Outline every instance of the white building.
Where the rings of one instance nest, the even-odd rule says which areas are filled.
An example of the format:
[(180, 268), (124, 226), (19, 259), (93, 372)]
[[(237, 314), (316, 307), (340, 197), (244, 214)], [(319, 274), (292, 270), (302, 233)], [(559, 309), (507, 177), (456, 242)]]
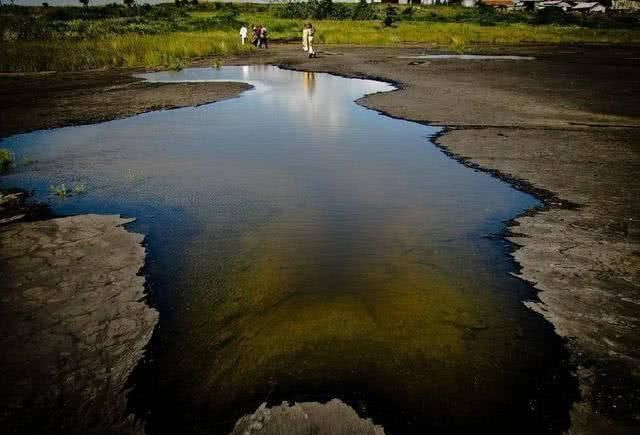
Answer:
[(416, 4), (431, 5), (444, 4), (448, 4), (448, 0), (398, 0), (397, 4)]
[(586, 13), (601, 13), (606, 11), (606, 8), (597, 2), (581, 2), (574, 5), (571, 10)]
[(565, 12), (573, 7), (573, 5), (567, 2), (560, 0), (547, 0), (549, 1), (544, 1), (538, 4), (538, 8), (540, 9), (551, 8), (557, 8), (561, 9)]

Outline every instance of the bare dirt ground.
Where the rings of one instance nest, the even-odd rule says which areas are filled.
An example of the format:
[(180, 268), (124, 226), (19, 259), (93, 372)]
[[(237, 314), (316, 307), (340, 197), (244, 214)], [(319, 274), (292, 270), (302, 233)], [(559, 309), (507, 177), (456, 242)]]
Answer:
[(166, 84), (156, 83), (147, 83), (131, 75), (131, 70), (105, 71), (95, 71), (61, 74), (44, 73), (40, 74), (0, 74), (0, 99), (2, 107), (0, 111), (0, 138), (16, 133), (71, 125), (86, 124), (126, 117), (149, 111), (199, 105), (234, 97), (251, 86), (240, 83), (220, 83), (213, 86), (203, 83)]
[[(637, 333), (640, 322), (640, 201), (640, 47), (574, 46), (570, 47), (526, 46), (508, 48), (475, 47), (476, 53), (532, 55), (536, 60), (495, 60), (489, 61), (405, 59), (428, 51), (419, 47), (389, 48), (320, 47), (320, 58), (307, 60), (298, 45), (290, 44), (227, 60), (228, 64), (271, 63), (304, 70), (383, 79), (399, 83), (399, 91), (368, 96), (358, 103), (394, 116), (448, 127), (436, 143), (464, 164), (490, 172), (544, 200), (545, 208), (513, 221), (509, 239), (520, 247), (513, 255), (522, 268), (519, 274), (540, 290), (539, 299), (527, 305), (544, 315), (569, 342), (584, 398), (573, 409), (571, 434), (637, 433), (640, 422), (640, 337)], [(243, 89), (234, 84), (152, 85), (139, 83), (122, 72), (100, 72), (0, 77), (0, 137), (21, 131), (122, 117), (143, 111), (210, 102), (235, 95)]]
[(137, 274), (144, 265), (145, 250), (141, 245), (144, 236), (126, 231), (122, 226), (132, 220), (116, 216), (82, 215), (31, 222), (22, 222), (0, 226), (0, 326), (2, 330), (0, 337), (0, 424), (6, 434), (51, 433), (81, 434), (87, 433), (137, 434), (145, 432), (127, 412), (125, 387), (130, 374), (142, 357), (158, 318), (158, 313), (144, 302), (144, 277)]

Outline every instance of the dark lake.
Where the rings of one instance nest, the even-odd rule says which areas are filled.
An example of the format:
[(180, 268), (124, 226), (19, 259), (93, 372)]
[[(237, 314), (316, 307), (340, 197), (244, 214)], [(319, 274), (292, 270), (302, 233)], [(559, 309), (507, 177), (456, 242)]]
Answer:
[[(254, 411), (262, 402), (342, 400), (392, 434), (512, 433), (525, 434), (560, 433), (566, 428), (572, 388), (561, 342), (547, 322), (523, 306), (522, 301), (536, 296), (529, 286), (508, 274), (515, 269), (503, 241), (484, 236), (502, 231), (505, 221), (538, 204), (535, 199), (490, 176), (470, 169), (447, 157), (429, 141), (438, 128), (390, 118), (353, 103), (366, 94), (393, 90), (393, 86), (380, 82), (282, 70), (268, 65), (194, 69), (145, 75), (152, 81), (245, 80), (256, 87), (238, 98), (199, 107), (149, 113), (117, 121), (17, 135), (2, 141), (23, 163), (1, 183), (36, 191), (36, 198), (50, 202), (56, 214), (117, 213), (138, 218), (129, 228), (148, 235), (150, 302), (160, 310), (160, 321), (146, 359), (132, 379), (131, 403), (137, 414), (147, 419), (150, 434), (225, 434), (239, 416)], [(86, 193), (63, 199), (52, 195), (48, 186), (63, 184), (68, 188), (86, 184)]]

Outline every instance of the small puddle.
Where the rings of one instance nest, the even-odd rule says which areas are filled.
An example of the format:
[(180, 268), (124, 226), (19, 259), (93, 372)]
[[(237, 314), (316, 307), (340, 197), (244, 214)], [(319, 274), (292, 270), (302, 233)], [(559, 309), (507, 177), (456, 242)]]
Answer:
[[(561, 343), (549, 325), (520, 302), (533, 296), (530, 287), (507, 274), (513, 270), (503, 242), (482, 237), (503, 230), (504, 221), (537, 204), (536, 200), (487, 175), (469, 169), (447, 157), (428, 141), (439, 129), (384, 116), (353, 103), (365, 94), (393, 90), (390, 84), (260, 66), (191, 69), (143, 75), (150, 81), (246, 81), (257, 87), (238, 98), (204, 106), (149, 113), (117, 121), (16, 135), (1, 142), (19, 158), (36, 161), (1, 179), (4, 185), (33, 189), (39, 199), (50, 201), (56, 213), (120, 213), (138, 218), (132, 229), (148, 235), (151, 300), (160, 310), (160, 326), (153, 338), (148, 360), (138, 370), (131, 399), (138, 414), (148, 419), (148, 434), (228, 433), (238, 418), (254, 412), (262, 402), (279, 405), (282, 400), (325, 403), (336, 397), (392, 434), (459, 433), (560, 433), (567, 426), (570, 383)], [(49, 185), (86, 183), (87, 192), (65, 200), (50, 195)]]
[(484, 55), (444, 54), (439, 55), (425, 55), (405, 56), (401, 56), (397, 58), (404, 59), (426, 59), (437, 60), (448, 59), (471, 60), (535, 60), (535, 57), (524, 56), (506, 55)]

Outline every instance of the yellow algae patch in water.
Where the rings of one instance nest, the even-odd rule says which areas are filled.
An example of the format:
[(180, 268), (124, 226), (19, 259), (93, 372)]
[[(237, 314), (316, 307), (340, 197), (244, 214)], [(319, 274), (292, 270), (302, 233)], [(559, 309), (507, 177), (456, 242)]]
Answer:
[[(453, 400), (464, 395), (467, 387), (481, 387), (486, 382), (473, 379), (502, 357), (491, 347), (495, 342), (481, 344), (481, 332), (496, 322), (492, 313), (500, 304), (486, 294), (471, 291), (442, 270), (441, 258), (424, 259), (424, 247), (430, 243), (423, 238), (412, 240), (411, 224), (420, 217), (413, 212), (396, 218), (383, 227), (372, 227), (366, 236), (347, 242), (336, 237), (336, 228), (326, 228), (321, 217), (298, 209), (245, 233), (233, 258), (228, 259), (227, 273), (220, 283), (226, 290), (219, 302), (203, 304), (183, 318), (194, 348), (207, 349), (207, 365), (198, 367), (205, 372), (194, 377), (201, 381), (196, 388), (207, 401), (230, 403), (251, 399), (267, 386), (292, 388), (335, 383), (363, 383), (365, 388), (419, 402), (432, 396), (430, 400)], [(287, 220), (301, 220), (314, 223), (308, 231), (294, 236), (280, 234)], [(400, 241), (383, 249), (392, 234)]]

